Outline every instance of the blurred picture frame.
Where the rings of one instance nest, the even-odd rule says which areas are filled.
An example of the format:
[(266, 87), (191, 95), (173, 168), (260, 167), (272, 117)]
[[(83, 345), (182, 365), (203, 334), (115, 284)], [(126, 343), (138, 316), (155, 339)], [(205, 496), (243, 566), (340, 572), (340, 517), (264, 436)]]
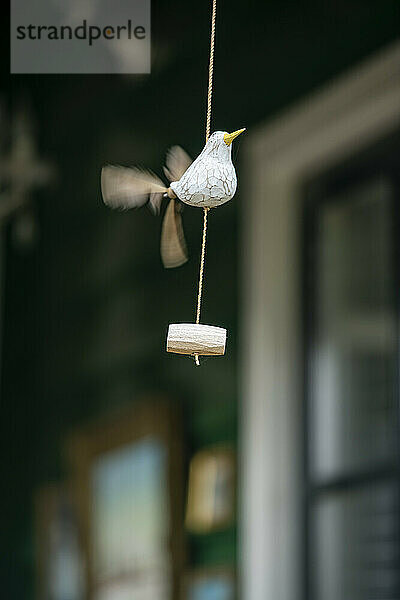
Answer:
[(182, 433), (179, 413), (167, 398), (145, 398), (130, 407), (114, 412), (72, 433), (67, 439), (66, 450), (72, 472), (84, 542), (84, 549), (88, 567), (88, 596), (90, 600), (103, 600), (135, 597), (139, 600), (149, 600), (154, 597), (167, 600), (178, 597), (184, 555), (183, 532)]
[(185, 524), (187, 529), (192, 532), (201, 534), (228, 528), (233, 525), (235, 518), (236, 488), (236, 466), (235, 453), (233, 447), (226, 445), (220, 445), (207, 448), (196, 453), (193, 457), (190, 464), (186, 516)]
[(208, 568), (198, 569), (188, 573), (185, 579), (183, 587), (182, 600), (235, 600), (236, 596), (236, 580), (234, 570), (228, 567), (218, 567), (214, 568)]
[(71, 488), (67, 483), (57, 484), (53, 483), (41, 486), (36, 492), (34, 498), (34, 519), (35, 523), (34, 536), (36, 564), (35, 575), (36, 584), (35, 589), (35, 600), (85, 600), (86, 584), (85, 564), (76, 508)]

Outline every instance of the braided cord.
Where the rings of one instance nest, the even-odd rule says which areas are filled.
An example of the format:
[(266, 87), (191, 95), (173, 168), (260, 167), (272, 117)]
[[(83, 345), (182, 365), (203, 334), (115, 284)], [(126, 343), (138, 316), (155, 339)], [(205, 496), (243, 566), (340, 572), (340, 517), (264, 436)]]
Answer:
[[(207, 108), (206, 121), (206, 132), (205, 141), (207, 142), (210, 135), (211, 121), (213, 82), (214, 60), (215, 37), (216, 21), (216, 0), (212, 0), (211, 32), (210, 43), (209, 75), (208, 80)], [(208, 215), (209, 207), (205, 207), (203, 210), (203, 230), (201, 254), (199, 274), (196, 319), (196, 324), (200, 324), (201, 307), (202, 301), (205, 259), (207, 235)], [(194, 354), (195, 362), (198, 367), (200, 365), (199, 358), (199, 354)]]
[(212, 104), (213, 81), (214, 59), (215, 36), (216, 22), (216, 0), (212, 0), (212, 7), (211, 28), (210, 49), (209, 72), (208, 84), (207, 107), (206, 130), (206, 143), (210, 135), (211, 116)]

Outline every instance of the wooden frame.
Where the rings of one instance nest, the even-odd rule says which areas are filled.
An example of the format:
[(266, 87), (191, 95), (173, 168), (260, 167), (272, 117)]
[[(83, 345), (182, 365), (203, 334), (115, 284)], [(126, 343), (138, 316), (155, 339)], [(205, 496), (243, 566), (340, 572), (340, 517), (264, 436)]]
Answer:
[(157, 438), (164, 443), (167, 451), (167, 474), (169, 501), (169, 520), (170, 524), (169, 543), (172, 558), (171, 571), (172, 598), (178, 598), (179, 586), (183, 563), (183, 487), (182, 477), (183, 469), (180, 418), (172, 408), (170, 402), (164, 398), (150, 398), (128, 408), (103, 417), (70, 435), (66, 446), (67, 456), (73, 472), (73, 486), (83, 534), (84, 549), (87, 562), (89, 598), (94, 598), (95, 584), (93, 568), (91, 498), (90, 480), (92, 466), (95, 460), (102, 455), (150, 436)]

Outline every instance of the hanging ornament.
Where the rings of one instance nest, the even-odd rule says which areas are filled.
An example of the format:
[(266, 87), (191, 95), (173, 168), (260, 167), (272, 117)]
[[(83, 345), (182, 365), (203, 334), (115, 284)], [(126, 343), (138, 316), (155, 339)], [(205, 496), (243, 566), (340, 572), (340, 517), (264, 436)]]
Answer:
[(104, 203), (112, 208), (127, 209), (148, 205), (155, 214), (159, 213), (164, 197), (168, 202), (162, 226), (160, 250), (163, 263), (166, 268), (175, 268), (185, 263), (188, 258), (182, 223), (182, 211), (185, 204), (203, 209), (203, 230), (195, 323), (178, 323), (169, 325), (166, 351), (193, 356), (197, 366), (201, 355), (216, 356), (225, 354), (227, 329), (200, 323), (206, 248), (208, 211), (228, 202), (236, 194), (237, 178), (231, 156), (233, 140), (246, 129), (242, 128), (232, 133), (217, 131), (210, 136), (216, 16), (216, 0), (212, 0), (212, 12), (205, 146), (194, 162), (180, 146), (173, 146), (167, 153), (164, 173), (170, 182), (169, 187), (151, 171), (136, 167), (130, 168), (108, 165), (103, 167), (101, 175), (101, 186)]

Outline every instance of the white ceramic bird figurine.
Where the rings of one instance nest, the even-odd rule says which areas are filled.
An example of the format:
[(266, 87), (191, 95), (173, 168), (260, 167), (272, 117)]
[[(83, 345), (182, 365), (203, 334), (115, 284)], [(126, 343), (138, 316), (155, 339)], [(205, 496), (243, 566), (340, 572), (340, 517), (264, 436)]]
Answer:
[(103, 167), (101, 175), (101, 186), (104, 203), (112, 208), (127, 209), (136, 208), (147, 204), (158, 215), (163, 197), (171, 199), (166, 210), (162, 227), (160, 251), (163, 263), (166, 268), (178, 267), (186, 262), (188, 258), (181, 217), (182, 203), (203, 208), (213, 208), (223, 204), (230, 200), (236, 192), (237, 180), (235, 169), (231, 159), (232, 141), (246, 129), (241, 129), (231, 133), (217, 131), (210, 136), (199, 156), (192, 162), (186, 152), (178, 146), (172, 147), (167, 154), (164, 172), (170, 183), (169, 188), (152, 172), (137, 168), (130, 168), (108, 165)]

